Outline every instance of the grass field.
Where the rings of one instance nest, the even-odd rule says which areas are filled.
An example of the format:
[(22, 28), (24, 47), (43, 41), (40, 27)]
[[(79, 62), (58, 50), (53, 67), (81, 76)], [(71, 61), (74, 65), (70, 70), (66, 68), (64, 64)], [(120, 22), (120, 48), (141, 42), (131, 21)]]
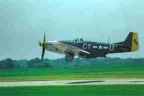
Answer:
[(104, 85), (106, 86), (53, 86), (45, 87), (47, 86), (43, 87), (10, 87), (0, 88), (0, 96), (143, 96), (144, 92), (143, 89), (144, 91), (144, 85), (106, 85), (108, 86)]
[(96, 60), (94, 59), (90, 60), (80, 60), (72, 62), (73, 63), (61, 62), (55, 61), (50, 63), (50, 67), (44, 68), (19, 68), (8, 70), (0, 70), (0, 81), (5, 81), (22, 80), (56, 80), (75, 79), (90, 79), (107, 78), (105, 79), (112, 78), (144, 78), (144, 60), (142, 59), (125, 59), (127, 60), (121, 59), (99, 59)]
[(28, 69), (8, 70), (1, 70), (0, 73), (0, 79), (1, 81), (5, 81), (22, 80), (57, 80), (74, 79), (89, 79), (108, 78), (144, 78), (144, 72), (143, 67), (135, 68), (127, 68), (123, 67), (125, 68), (98, 68), (100, 69), (95, 68), (91, 69), (87, 68), (83, 69), (76, 68), (72, 69), (50, 69), (46, 68), (34, 69)]
[[(118, 78), (127, 79), (131, 79), (129, 78), (136, 79), (140, 79), (144, 78), (144, 64), (142, 63), (138, 64), (134, 63), (120, 63), (122, 64), (116, 63), (104, 63), (104, 65), (102, 61), (102, 63), (93, 64), (85, 63), (85, 65), (81, 64), (75, 65), (76, 64), (70, 65), (60, 65), (56, 64), (56, 68), (55, 66), (50, 68), (30, 68), (22, 69), (24, 68), (19, 69), (7, 70), (0, 70), (0, 81), (14, 81), (33, 80), (63, 80), (82, 79), (120, 79)], [(87, 86), (83, 86), (80, 85), (76, 86), (53, 86), (29, 87), (0, 87), (0, 96), (144, 96), (144, 85), (107, 85)]]

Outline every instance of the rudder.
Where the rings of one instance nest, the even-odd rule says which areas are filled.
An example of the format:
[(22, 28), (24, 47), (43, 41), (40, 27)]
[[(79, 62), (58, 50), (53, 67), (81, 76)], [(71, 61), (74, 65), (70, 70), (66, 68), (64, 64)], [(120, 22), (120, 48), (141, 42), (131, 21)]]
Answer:
[(132, 36), (132, 40), (131, 44), (132, 42), (131, 47), (131, 51), (135, 51), (139, 49), (139, 44), (138, 37), (138, 33), (134, 32), (133, 32)]
[(126, 44), (129, 46), (131, 47), (129, 47), (131, 52), (138, 50), (139, 48), (138, 34), (137, 32), (130, 32), (125, 41), (125, 45)]

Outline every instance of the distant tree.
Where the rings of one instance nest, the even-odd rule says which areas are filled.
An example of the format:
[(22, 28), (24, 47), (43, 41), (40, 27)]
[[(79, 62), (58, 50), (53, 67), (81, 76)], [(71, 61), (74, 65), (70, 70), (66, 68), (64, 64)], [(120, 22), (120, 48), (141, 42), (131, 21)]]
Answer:
[(45, 62), (48, 60), (43, 60), (42, 62), (42, 60), (38, 58), (35, 58), (33, 59), (29, 61), (28, 60), (28, 65), (30, 68), (34, 68), (45, 67), (51, 67), (49, 63), (50, 62)]
[(9, 58), (1, 61), (0, 62), (0, 69), (11, 69), (15, 68), (15, 61)]
[(23, 68), (28, 68), (28, 61), (26, 60), (20, 60), (16, 61), (15, 67), (18, 68), (20, 68), (25, 69)]

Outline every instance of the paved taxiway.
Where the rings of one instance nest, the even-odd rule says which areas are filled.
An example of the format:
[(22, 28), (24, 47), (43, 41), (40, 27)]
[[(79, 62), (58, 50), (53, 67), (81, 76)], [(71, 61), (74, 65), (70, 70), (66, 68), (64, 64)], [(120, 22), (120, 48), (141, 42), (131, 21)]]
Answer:
[(69, 86), (73, 85), (71, 86), (82, 85), (133, 85), (137, 84), (141, 85), (140, 84), (144, 85), (144, 79), (118, 79), (120, 80), (116, 79), (114, 81), (114, 79), (112, 80), (64, 80), (48, 81), (25, 81), (9, 82), (0, 82), (0, 87), (13, 87), (28, 86)]

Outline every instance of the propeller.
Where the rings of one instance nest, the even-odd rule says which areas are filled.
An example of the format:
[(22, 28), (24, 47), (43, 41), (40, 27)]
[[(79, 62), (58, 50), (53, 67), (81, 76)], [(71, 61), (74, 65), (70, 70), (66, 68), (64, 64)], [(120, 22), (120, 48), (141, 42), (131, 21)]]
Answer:
[(46, 47), (46, 38), (45, 33), (44, 31), (44, 36), (42, 44), (40, 41), (39, 44), (41, 48), (42, 46), (42, 49), (41, 60), (45, 59), (44, 58)]

